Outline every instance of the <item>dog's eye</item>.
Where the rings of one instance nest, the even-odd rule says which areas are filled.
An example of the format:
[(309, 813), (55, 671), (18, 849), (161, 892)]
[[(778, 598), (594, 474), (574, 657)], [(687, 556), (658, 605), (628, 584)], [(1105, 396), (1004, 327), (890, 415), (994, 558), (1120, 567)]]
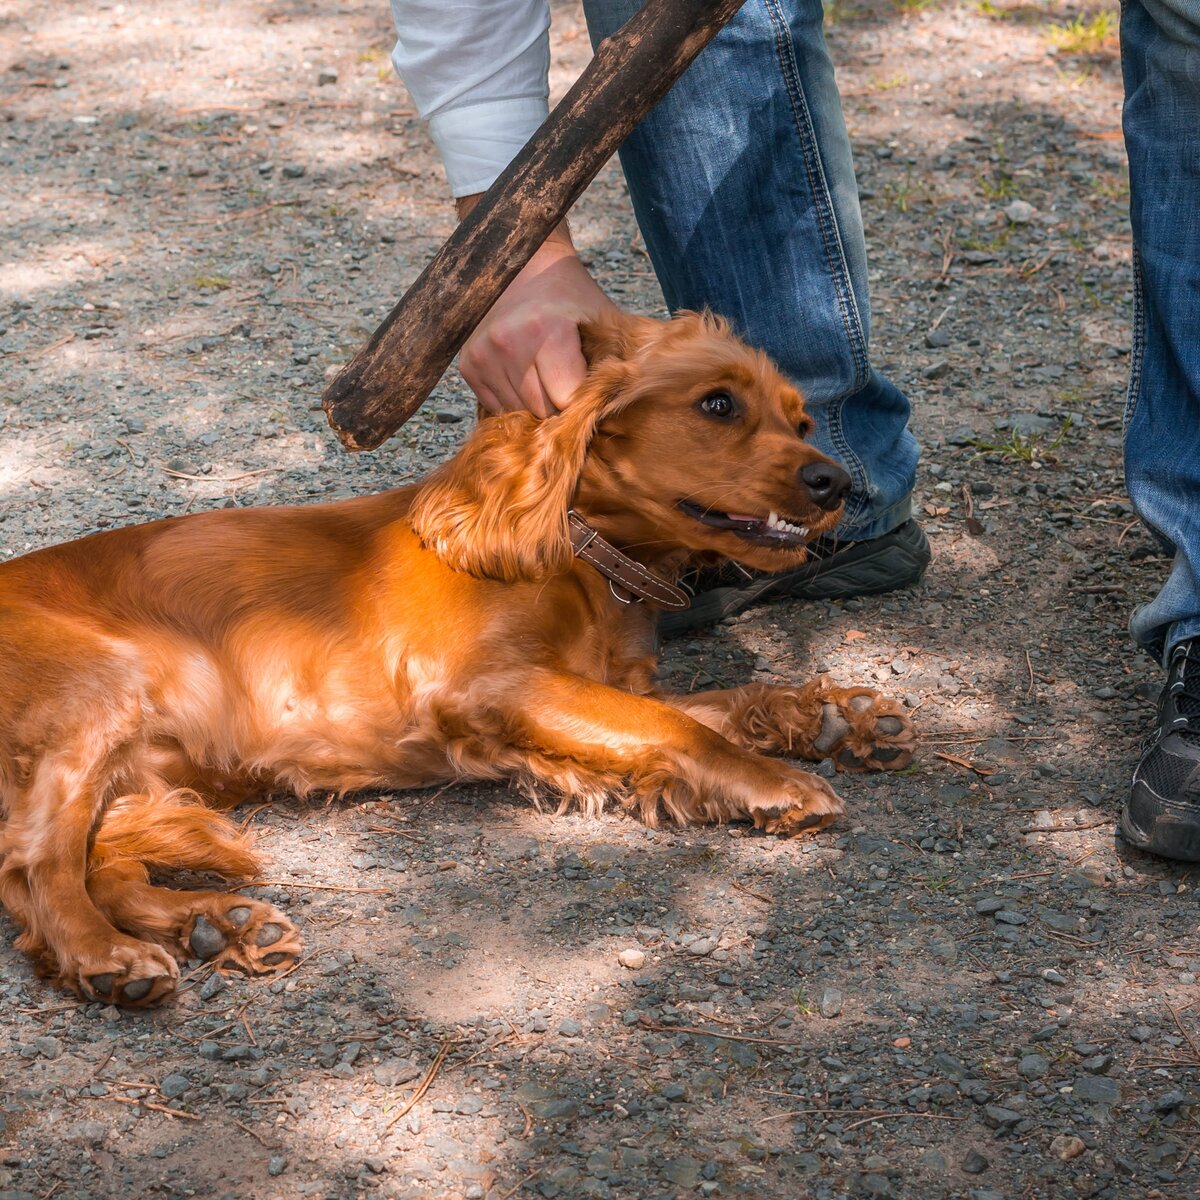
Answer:
[(736, 413), (736, 406), (732, 397), (727, 392), (714, 392), (704, 397), (699, 403), (701, 410), (711, 416), (724, 419), (733, 417)]

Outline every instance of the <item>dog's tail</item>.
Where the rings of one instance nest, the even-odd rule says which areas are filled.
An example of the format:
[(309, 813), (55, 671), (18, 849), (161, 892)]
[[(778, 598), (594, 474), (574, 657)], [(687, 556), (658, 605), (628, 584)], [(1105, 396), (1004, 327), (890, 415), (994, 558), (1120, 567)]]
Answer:
[(163, 794), (133, 794), (120, 797), (106, 809), (93, 844), (89, 865), (93, 869), (116, 858), (130, 859), (152, 868), (213, 872), (227, 878), (257, 875), (260, 863), (247, 836), (227, 817), (203, 804), (199, 796), (188, 789), (176, 789)]

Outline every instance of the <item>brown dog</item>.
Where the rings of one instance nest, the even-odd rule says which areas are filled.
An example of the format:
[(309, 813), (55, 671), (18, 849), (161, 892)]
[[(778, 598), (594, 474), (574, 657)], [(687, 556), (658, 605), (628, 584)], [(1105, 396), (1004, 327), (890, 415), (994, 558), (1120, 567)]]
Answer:
[[(237, 895), (151, 886), (147, 866), (248, 875), (256, 859), (233, 825), (216, 811), (267, 791), (417, 787), (457, 780), (506, 780), (596, 813), (611, 796), (649, 823), (747, 820), (781, 834), (824, 826), (842, 810), (826, 781), (762, 752), (876, 768), (906, 765), (915, 739), (900, 708), (865, 688), (839, 689), (823, 678), (794, 689), (758, 685), (681, 697), (655, 691), (654, 612), (592, 566), (606, 538), (656, 590), (693, 562), (725, 556), (770, 572), (803, 563), (806, 542), (836, 524), (846, 476), (804, 441), (811, 427), (800, 396), (767, 361), (709, 316), (685, 315), (667, 323), (627, 317), (583, 330), (591, 374), (568, 410), (543, 422), (524, 412), (484, 420), (458, 455), (419, 486), (329, 505), (209, 512), (100, 534), (0, 564), (0, 902), (23, 928), (19, 943), (46, 973), (84, 997), (145, 1006), (170, 994), (179, 976), (175, 958), (191, 954), (256, 973), (294, 962), (300, 944), (293, 925), (272, 906)], [(573, 556), (567, 512), (574, 508), (603, 539)]]

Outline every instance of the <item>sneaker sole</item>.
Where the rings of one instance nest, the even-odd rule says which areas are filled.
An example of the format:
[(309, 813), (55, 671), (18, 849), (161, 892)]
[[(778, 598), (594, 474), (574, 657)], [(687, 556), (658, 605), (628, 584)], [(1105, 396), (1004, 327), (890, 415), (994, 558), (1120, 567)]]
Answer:
[(768, 598), (834, 599), (887, 593), (917, 584), (932, 558), (927, 538), (916, 521), (908, 521), (887, 535), (851, 545), (827, 559), (816, 560), (793, 571), (760, 577), (742, 587), (714, 588), (697, 596), (688, 610), (660, 615), (659, 634), (669, 637), (714, 624)]
[(1122, 810), (1119, 825), (1122, 836), (1126, 842), (1138, 849), (1158, 856), (1181, 861), (1200, 862), (1200, 812), (1195, 805), (1176, 804), (1147, 791), (1137, 790), (1129, 798)]

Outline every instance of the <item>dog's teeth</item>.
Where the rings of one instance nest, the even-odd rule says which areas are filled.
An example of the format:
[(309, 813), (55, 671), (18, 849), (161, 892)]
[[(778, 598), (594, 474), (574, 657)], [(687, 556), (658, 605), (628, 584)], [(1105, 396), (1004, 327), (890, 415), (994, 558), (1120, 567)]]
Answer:
[(772, 510), (767, 518), (766, 525), (770, 528), (777, 528), (781, 522), (776, 512)]

